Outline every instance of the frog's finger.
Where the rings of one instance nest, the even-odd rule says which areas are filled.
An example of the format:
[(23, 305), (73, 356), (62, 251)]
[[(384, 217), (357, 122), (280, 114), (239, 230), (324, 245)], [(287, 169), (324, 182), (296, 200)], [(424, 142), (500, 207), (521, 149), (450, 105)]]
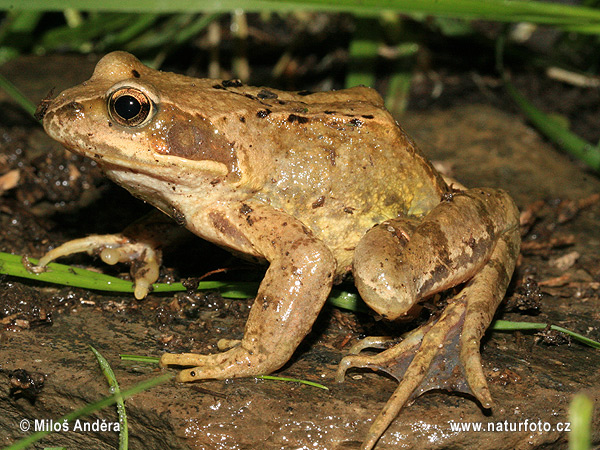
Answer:
[(51, 250), (39, 259), (38, 266), (36, 267), (43, 268), (49, 263), (61, 257), (83, 252), (91, 253), (102, 248), (116, 247), (122, 245), (124, 237), (117, 235), (94, 235), (82, 238), (69, 241)]
[(34, 271), (42, 271), (47, 264), (58, 258), (84, 252), (91, 254), (97, 253), (106, 264), (113, 265), (120, 262), (131, 264), (130, 272), (135, 284), (134, 294), (137, 299), (141, 299), (147, 296), (153, 283), (158, 279), (161, 259), (160, 252), (154, 248), (155, 244), (151, 241), (135, 241), (122, 234), (111, 234), (107, 235), (94, 235), (79, 239), (69, 241), (45, 254), (40, 260)]

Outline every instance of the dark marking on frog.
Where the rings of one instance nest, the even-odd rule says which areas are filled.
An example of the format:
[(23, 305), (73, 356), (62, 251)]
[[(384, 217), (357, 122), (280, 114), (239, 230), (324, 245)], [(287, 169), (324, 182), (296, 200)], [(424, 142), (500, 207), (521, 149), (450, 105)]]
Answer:
[(325, 197), (323, 196), (321, 196), (311, 204), (312, 208), (315, 209), (323, 206), (325, 202)]
[(240, 116), (239, 118), (240, 122), (244, 123), (246, 122), (246, 118), (244, 116)]
[(363, 121), (359, 120), (361, 119), (354, 118), (349, 121), (349, 124), (353, 126), (360, 127), (363, 125)]
[(300, 124), (304, 124), (308, 122), (310, 120), (306, 117), (300, 116), (294, 114), (290, 114), (288, 117), (287, 121), (291, 123), (292, 123), (296, 122)]
[(465, 192), (461, 189), (457, 188), (455, 188), (453, 183), (452, 183), (442, 192), (441, 201), (449, 202), (453, 201), (456, 195)]
[(324, 114), (331, 115), (336, 114), (336, 111), (332, 110), (326, 110), (325, 109)]
[[(474, 202), (477, 212), (477, 217), (479, 217), (481, 222), (484, 224), (487, 236), (494, 236), (495, 228), (494, 222), (491, 219), (489, 213), (489, 208), (486, 204), (484, 199), (477, 197), (470, 196)], [(490, 196), (490, 194), (484, 191), (480, 191), (482, 195)]]
[(451, 190), (448, 190), (450, 191), (443, 192), (441, 197), (441, 201), (444, 202), (449, 202), (453, 201), (455, 193)]
[(313, 92), (307, 90), (297, 91), (297, 95), (302, 96), (307, 96), (313, 94)]
[(222, 90), (227, 90), (222, 85), (216, 84), (212, 86), (212, 88)]
[(278, 97), (279, 96), (275, 93), (271, 91), (266, 89), (262, 89), (257, 95), (258, 98), (263, 99), (277, 99)]
[[(142, 258), (139, 260), (134, 260), (134, 261), (131, 265), (131, 269), (130, 269), (132, 277), (135, 279), (139, 278), (143, 278), (145, 275), (149, 270), (149, 268), (142, 262), (146, 252), (145, 249), (142, 254)], [(152, 291), (152, 286), (151, 289)]]
[(245, 203), (243, 203), (240, 208), (240, 210), (239, 210), (241, 214), (246, 215), (250, 214), (253, 210), (250, 206)]
[(139, 78), (141, 77), (140, 73), (136, 70), (134, 70), (136, 69), (132, 70), (132, 76), (135, 78)]
[(387, 207), (395, 205), (399, 205), (402, 204), (402, 200), (399, 195), (395, 193), (392, 193), (385, 197), (383, 204), (386, 208)]
[(432, 287), (439, 283), (443, 279), (447, 278), (452, 266), (452, 262), (449, 257), (448, 250), (448, 243), (446, 234), (439, 224), (434, 222), (425, 222), (419, 226), (419, 231), (422, 235), (430, 237), (430, 242), (435, 243), (435, 248), (439, 250), (438, 264), (426, 275), (424, 282), (417, 292), (419, 294), (431, 291)]
[(370, 115), (362, 115), (361, 117), (365, 119), (373, 119), (374, 117), (375, 116), (368, 114)]
[(257, 97), (252, 95), (252, 94), (233, 91), (231, 91), (227, 90), (228, 94), (242, 96), (249, 99), (257, 102), (263, 105), (268, 108), (269, 108), (273, 106), (269, 103), (264, 101)]
[(214, 133), (214, 127), (209, 122), (202, 118), (199, 119), (191, 123), (184, 121), (178, 121), (168, 129), (166, 136), (166, 146), (164, 152), (161, 153), (192, 160), (208, 160), (220, 162), (226, 165), (230, 173), (237, 168), (237, 158), (233, 143), (227, 141), (227, 139), (222, 135)]
[(222, 81), (222, 85), (224, 88), (233, 87), (242, 87), (243, 85), (243, 83), (238, 79), (233, 79), (229, 80), (224, 80)]
[(256, 114), (257, 117), (260, 118), (264, 118), (268, 116), (272, 112), (270, 109), (266, 109), (264, 110), (259, 110)]
[(349, 214), (353, 214), (355, 209), (356, 208), (351, 207), (347, 207), (347, 206), (343, 208), (343, 212)]
[(213, 211), (214, 212), (209, 213), (209, 218), (212, 222), (215, 228), (221, 233), (225, 236), (229, 238), (237, 244), (241, 246), (248, 243), (248, 241), (244, 235), (239, 231), (237, 227), (228, 220), (222, 213)]
[(265, 311), (269, 308), (270, 303), (272, 303), (272, 299), (270, 296), (266, 295), (262, 295), (260, 300), (261, 304), (262, 310)]
[(335, 166), (336, 164), (336, 153), (335, 149), (331, 148), (333, 149), (326, 148), (328, 149), (324, 149), (327, 154), (327, 158), (329, 159), (332, 166)]
[(462, 253), (454, 262), (454, 266), (466, 266), (473, 265), (474, 262), (486, 261), (489, 257), (489, 255), (492, 251), (495, 243), (495, 240), (490, 237), (487, 237), (471, 243), (471, 239), (466, 243), (472, 251), (470, 256), (467, 252)]

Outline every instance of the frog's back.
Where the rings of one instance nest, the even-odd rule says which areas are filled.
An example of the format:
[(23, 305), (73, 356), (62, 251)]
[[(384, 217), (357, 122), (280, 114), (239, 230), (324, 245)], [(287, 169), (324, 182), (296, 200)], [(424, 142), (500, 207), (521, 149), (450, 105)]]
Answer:
[[(303, 103), (297, 101), (297, 95), (286, 101), (286, 108), (273, 108), (265, 118), (264, 127), (274, 127), (274, 132), (268, 134), (271, 164), (269, 175), (255, 198), (285, 211), (304, 222), (337, 253), (345, 253), (342, 249), (351, 247), (370, 227), (387, 219), (403, 215), (423, 215), (439, 202), (446, 185), (439, 175), (422, 155), (384, 107), (382, 99), (374, 90), (360, 87), (341, 91), (305, 95)], [(349, 258), (338, 256), (344, 262)]]

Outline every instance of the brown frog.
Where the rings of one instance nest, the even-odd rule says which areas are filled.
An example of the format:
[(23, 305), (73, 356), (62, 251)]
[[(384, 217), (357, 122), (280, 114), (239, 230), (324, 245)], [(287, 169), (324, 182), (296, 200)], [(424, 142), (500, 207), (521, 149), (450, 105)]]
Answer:
[[(441, 388), (473, 394), (486, 409), (492, 402), (480, 361), (479, 342), (508, 286), (519, 250), (518, 210), (504, 190), (482, 188), (457, 190), (448, 186), (384, 107), (381, 97), (372, 89), (361, 87), (332, 92), (287, 92), (243, 85), (237, 81), (198, 79), (149, 69), (128, 53), (114, 52), (102, 58), (89, 81), (63, 92), (46, 106), (43, 123), (48, 134), (76, 153), (93, 158), (109, 178), (168, 215), (200, 237), (248, 258), (270, 264), (251, 310), (242, 341), (224, 341), (225, 351), (215, 354), (163, 354), (161, 366), (191, 366), (178, 374), (179, 382), (269, 374), (285, 364), (311, 328), (334, 283), (350, 272), (363, 299), (374, 311), (390, 321), (408, 317), (419, 302), (437, 293), (461, 285), (442, 313), (378, 355), (350, 355), (342, 359), (336, 378), (341, 381), (349, 367), (366, 367), (388, 372), (401, 383), (370, 429), (362, 449), (371, 449), (405, 403), (429, 389)], [(137, 299), (146, 296), (158, 275), (161, 248), (172, 234), (155, 218), (116, 235), (92, 236), (67, 243), (49, 252), (40, 262), (41, 266), (58, 257), (81, 251), (97, 251), (106, 262), (131, 261)], [(372, 338), (357, 344), (350, 353), (381, 345), (384, 339)]]

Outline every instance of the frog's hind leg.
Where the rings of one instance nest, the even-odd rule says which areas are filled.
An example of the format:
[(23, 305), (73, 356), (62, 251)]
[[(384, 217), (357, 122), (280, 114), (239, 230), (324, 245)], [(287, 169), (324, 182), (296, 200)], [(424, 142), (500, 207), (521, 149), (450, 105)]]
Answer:
[[(490, 189), (474, 189), (457, 194), (449, 201), (440, 203), (418, 224), (402, 218), (388, 221), (372, 229), (358, 245), (355, 254), (354, 273), (361, 296), (374, 309), (390, 319), (401, 317), (419, 300), (463, 283), (462, 289), (449, 302), (441, 316), (408, 334), (399, 344), (376, 355), (351, 355), (343, 359), (338, 370), (338, 380), (342, 381), (346, 371), (353, 366), (385, 371), (399, 380), (400, 384), (371, 427), (362, 448), (366, 450), (371, 449), (406, 403), (431, 389), (444, 389), (467, 393), (476, 397), (484, 407), (489, 408), (492, 402), (481, 364), (479, 350), (480, 340), (493, 317), (495, 310), (503, 297), (513, 271), (519, 247), (518, 211), (509, 196), (502, 191)], [(389, 253), (391, 247), (397, 249), (394, 259), (374, 252), (374, 248), (382, 248)]]

